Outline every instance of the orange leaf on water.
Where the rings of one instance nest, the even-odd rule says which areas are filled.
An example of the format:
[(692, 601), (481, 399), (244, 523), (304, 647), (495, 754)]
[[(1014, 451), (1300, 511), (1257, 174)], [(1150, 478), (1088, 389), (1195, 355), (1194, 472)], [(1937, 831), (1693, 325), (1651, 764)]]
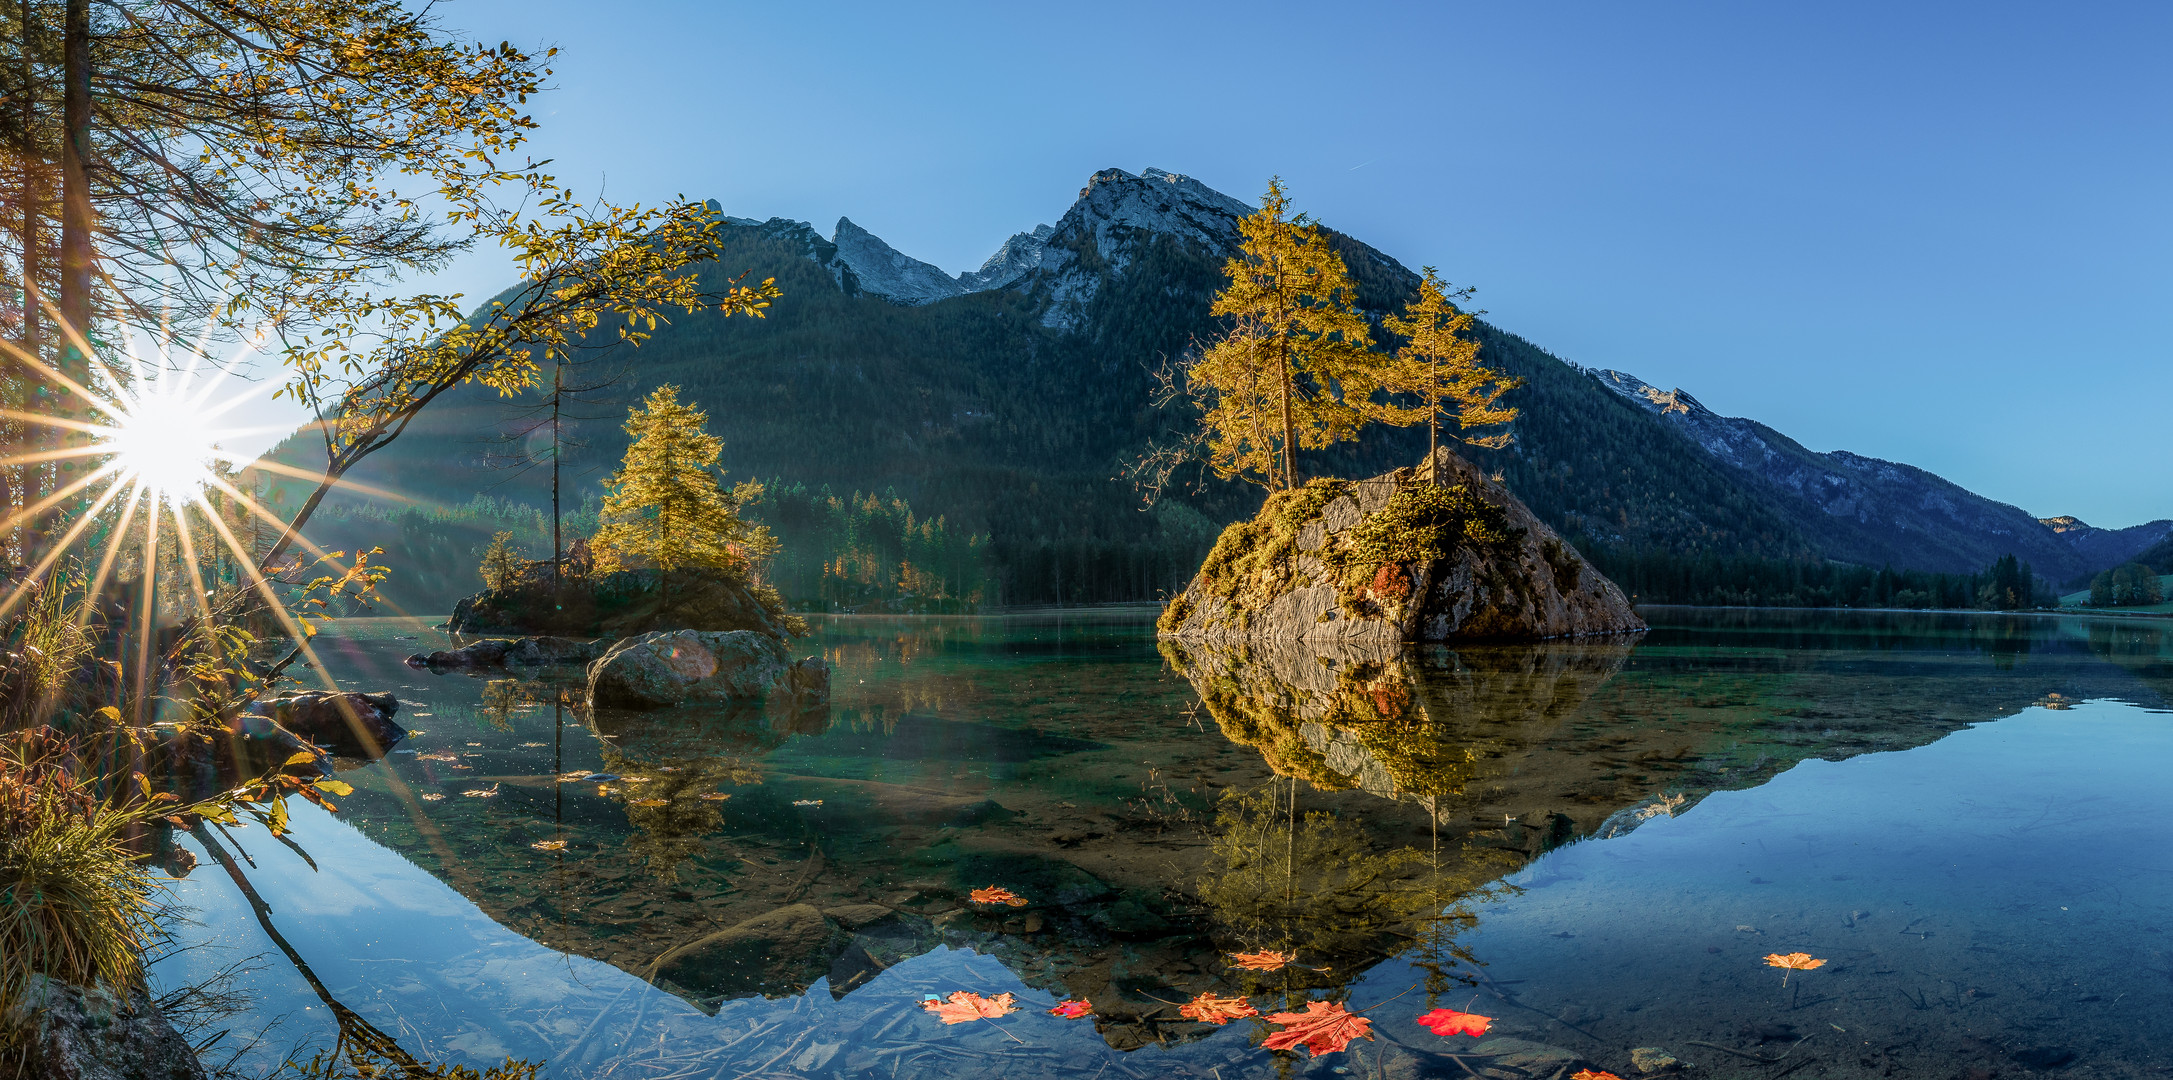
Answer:
[(1288, 1050), (1302, 1044), (1312, 1056), (1344, 1050), (1348, 1042), (1356, 1038), (1372, 1038), (1370, 1019), (1349, 1012), (1339, 1003), (1315, 1001), (1308, 1003), (1304, 1013), (1287, 1012), (1270, 1014), (1265, 1018), (1271, 1023), (1286, 1025), (1284, 1029), (1269, 1036), (1262, 1045), (1269, 1050)]
[(1294, 961), (1296, 955), (1269, 950), (1263, 950), (1258, 952), (1231, 954), (1235, 966), (1249, 970), (1266, 971), (1278, 970)]
[(1460, 1033), (1476, 1037), (1484, 1035), (1493, 1019), (1489, 1017), (1442, 1008), (1437, 1008), (1416, 1018), (1417, 1023), (1444, 1037)]
[(1075, 1019), (1091, 1015), (1091, 1005), (1089, 1001), (1076, 999), (1060, 1002), (1054, 1007), (1047, 1010), (1048, 1013), (1062, 1017)]
[(1220, 1026), (1227, 1024), (1230, 1020), (1261, 1015), (1244, 997), (1218, 997), (1210, 993), (1202, 993), (1189, 1003), (1180, 1007), (1179, 1011), (1182, 1016), (1200, 1022)]
[(663, 798), (646, 798), (631, 801), (628, 805), (638, 807), (653, 807), (669, 805), (670, 800)]
[(1786, 954), (1769, 954), (1764, 958), (1769, 966), (1795, 970), (1810, 970), (1825, 965), (1826, 960), (1811, 957), (1808, 953), (1797, 952)]
[(565, 850), (568, 841), (563, 840), (542, 840), (529, 845), (534, 849), (547, 852)]
[(969, 895), (969, 901), (979, 904), (1004, 904), (1015, 907), (1022, 907), (1028, 904), (1026, 899), (1003, 888), (995, 886), (973, 889)]
[(965, 1023), (980, 1019), (991, 1019), (1016, 1011), (1015, 996), (1007, 992), (991, 998), (967, 991), (959, 991), (951, 994), (946, 1002), (929, 999), (922, 1002), (923, 1009), (935, 1015), (945, 1024)]
[(1622, 1078), (1611, 1072), (1586, 1069), (1572, 1074), (1570, 1080), (1622, 1080)]

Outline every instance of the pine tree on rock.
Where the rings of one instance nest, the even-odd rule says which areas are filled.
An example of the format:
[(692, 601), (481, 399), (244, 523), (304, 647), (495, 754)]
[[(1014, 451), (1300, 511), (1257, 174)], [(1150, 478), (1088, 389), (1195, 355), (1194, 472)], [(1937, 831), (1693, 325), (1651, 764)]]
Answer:
[(1392, 419), (1374, 399), (1381, 388), (1387, 358), (1371, 351), (1370, 323), (1355, 304), (1355, 288), (1341, 256), (1332, 248), (1324, 231), (1304, 215), (1290, 216), (1288, 197), (1278, 179), (1271, 181), (1258, 212), (1240, 222), (1241, 252), (1227, 263), (1228, 285), (1212, 304), (1211, 313), (1230, 320), (1230, 329), (1206, 348), (1187, 371), (1187, 388), (1201, 404), (1210, 465), (1221, 478), (1242, 477), (1275, 490), (1299, 485), (1295, 452), (1353, 439), (1368, 420)]
[[(1500, 404), (1504, 394), (1523, 385), (1523, 379), (1505, 376), (1479, 364), (1479, 343), (1465, 337), (1474, 316), (1458, 308), (1455, 301), (1470, 296), (1470, 289), (1451, 292), (1432, 267), (1426, 267), (1417, 294), (1400, 315), (1384, 318), (1384, 328), (1406, 340), (1383, 383), (1389, 392), (1414, 396), (1421, 404), (1411, 409), (1393, 408), (1386, 420), (1399, 424), (1423, 422), (1429, 424), (1429, 461), (1440, 446), (1440, 418), (1445, 410), (1453, 413), (1462, 432), (1505, 425), (1517, 419), (1518, 409)], [(1506, 431), (1484, 436), (1463, 435), (1464, 444), (1497, 449), (1507, 445), (1511, 437)]]
[(723, 442), (706, 431), (706, 413), (679, 400), (677, 386), (665, 385), (651, 393), (642, 406), (631, 410), (625, 429), (633, 438), (619, 471), (607, 480), (609, 490), (601, 509), (601, 526), (592, 544), (598, 572), (645, 564), (668, 575), (683, 569), (708, 571), (746, 580), (777, 543), (765, 527), (747, 522), (738, 515), (742, 505), (761, 496), (760, 482), (748, 481), (727, 490), (715, 468)]

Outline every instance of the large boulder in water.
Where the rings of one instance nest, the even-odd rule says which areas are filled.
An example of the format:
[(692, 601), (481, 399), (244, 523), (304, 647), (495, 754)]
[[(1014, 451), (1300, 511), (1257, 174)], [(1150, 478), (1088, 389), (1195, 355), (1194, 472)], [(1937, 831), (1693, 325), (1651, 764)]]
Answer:
[(406, 736), (406, 730), (393, 720), (400, 704), (393, 693), (328, 692), (312, 691), (257, 702), (248, 710), (252, 715), (272, 720), (277, 727), (343, 757), (373, 759), (383, 756), (386, 750)]
[(692, 993), (709, 997), (782, 996), (799, 993), (827, 973), (852, 936), (835, 920), (808, 903), (790, 904), (674, 948), (660, 956), (646, 973), (652, 981), (665, 980)]
[(467, 643), (456, 648), (408, 656), (407, 666), (435, 670), (468, 670), (487, 667), (527, 667), (587, 664), (599, 658), (613, 644), (607, 639), (586, 640), (551, 636), (514, 638), (488, 638)]
[(683, 569), (667, 575), (650, 568), (568, 578), (557, 585), (547, 579), (525, 580), (511, 587), (478, 593), (459, 602), (446, 629), (456, 634), (514, 633), (616, 638), (653, 631), (687, 629), (718, 632), (745, 630), (760, 632), (780, 640), (806, 632), (803, 622), (786, 611), (776, 591), (730, 576)]
[(1645, 630), (1623, 594), (1504, 488), (1444, 448), (1428, 463), (1361, 481), (1318, 479), (1295, 491), (1275, 493), (1255, 518), (1226, 529), (1190, 586), (1166, 610), (1159, 625), (1164, 635), (1187, 641), (1345, 641), (1383, 644), (1410, 641), (1515, 641)]
[(591, 705), (628, 708), (660, 708), (688, 701), (758, 701), (777, 695), (810, 706), (827, 702), (829, 677), (828, 663), (814, 656), (794, 663), (776, 638), (754, 631), (711, 632), (682, 630), (646, 634), (619, 642), (589, 667), (589, 696)]

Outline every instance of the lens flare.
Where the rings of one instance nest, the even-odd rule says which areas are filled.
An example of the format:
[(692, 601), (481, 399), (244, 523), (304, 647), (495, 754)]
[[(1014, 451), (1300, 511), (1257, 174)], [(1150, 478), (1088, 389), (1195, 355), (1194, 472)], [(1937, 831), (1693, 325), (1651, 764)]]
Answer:
[(216, 465), (236, 461), (216, 445), (221, 433), (209, 423), (199, 403), (172, 393), (156, 392), (115, 402), (109, 426), (97, 436), (123, 481), (139, 483), (168, 502), (192, 499), (210, 483)]

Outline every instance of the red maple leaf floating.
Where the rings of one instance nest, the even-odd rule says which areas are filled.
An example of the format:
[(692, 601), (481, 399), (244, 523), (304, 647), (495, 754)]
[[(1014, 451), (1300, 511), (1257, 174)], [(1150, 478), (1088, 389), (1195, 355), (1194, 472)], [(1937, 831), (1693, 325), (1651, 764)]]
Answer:
[(1437, 1008), (1416, 1018), (1417, 1023), (1444, 1037), (1460, 1033), (1478, 1037), (1486, 1034), (1492, 1018), (1475, 1014), (1465, 1013), (1443, 1008)]
[(1314, 1001), (1308, 1003), (1304, 1013), (1287, 1012), (1270, 1014), (1265, 1018), (1271, 1023), (1286, 1025), (1284, 1029), (1269, 1036), (1262, 1045), (1269, 1050), (1288, 1050), (1302, 1044), (1312, 1056), (1344, 1050), (1348, 1042), (1356, 1038), (1372, 1038), (1370, 1019), (1349, 1012), (1339, 1003)]
[(1026, 899), (996, 885), (972, 890), (969, 895), (969, 901), (978, 904), (1004, 904), (1015, 907), (1022, 907), (1028, 904)]
[(1622, 1078), (1611, 1072), (1586, 1069), (1572, 1074), (1570, 1080), (1622, 1080)]
[(934, 1014), (945, 1024), (965, 1023), (980, 1019), (991, 1019), (1017, 1011), (1014, 994), (1007, 992), (991, 998), (971, 992), (959, 991), (951, 994), (946, 1002), (928, 998), (921, 1003), (924, 1010)]
[(1269, 950), (1263, 950), (1258, 952), (1230, 954), (1235, 966), (1249, 970), (1264, 971), (1278, 970), (1294, 961), (1295, 955)]
[(1244, 997), (1218, 997), (1210, 993), (1202, 993), (1189, 1003), (1180, 1007), (1179, 1011), (1182, 1016), (1200, 1022), (1220, 1026), (1227, 1024), (1230, 1020), (1261, 1015)]
[(1091, 1003), (1086, 1000), (1066, 1000), (1047, 1010), (1050, 1014), (1066, 1018), (1075, 1019), (1091, 1015)]

